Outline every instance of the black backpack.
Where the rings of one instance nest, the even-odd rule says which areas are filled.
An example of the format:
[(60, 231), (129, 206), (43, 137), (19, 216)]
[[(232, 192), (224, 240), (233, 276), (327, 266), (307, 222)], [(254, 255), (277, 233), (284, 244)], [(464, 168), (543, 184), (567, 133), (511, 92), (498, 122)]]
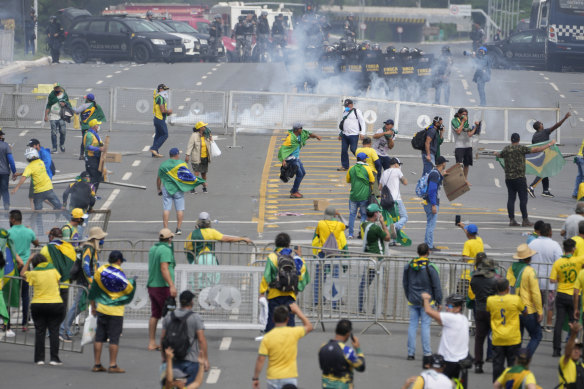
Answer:
[(411, 141), (411, 144), (414, 149), (419, 150), (424, 150), (426, 138), (426, 129), (422, 129), (415, 134)]
[(184, 360), (186, 357), (192, 345), (189, 338), (187, 320), (193, 313), (192, 311), (187, 313), (180, 318), (176, 316), (174, 310), (170, 315), (170, 322), (167, 327), (165, 335), (162, 341), (163, 350), (169, 347), (173, 349), (174, 353), (174, 360)]
[(567, 383), (567, 381), (563, 373), (560, 365), (558, 363), (558, 369), (560, 377), (562, 382), (553, 389), (556, 389), (563, 384), (565, 389), (584, 389), (584, 365), (578, 361), (576, 364), (576, 381), (571, 383)]
[[(88, 282), (84, 274), (83, 269), (83, 257), (84, 245), (82, 247), (76, 250), (76, 259), (70, 271), (69, 280), (73, 282), (74, 280), (80, 285), (85, 286), (89, 286)], [(90, 245), (92, 252), (92, 259), (93, 255), (95, 249)], [(93, 258), (91, 264), (90, 262), (90, 267), (94, 266), (93, 265)]]
[(298, 274), (297, 274), (295, 261), (291, 254), (283, 254), (278, 252), (277, 267), (277, 272), (276, 279), (270, 283), (270, 287), (277, 289), (283, 292), (292, 292), (296, 293), (298, 289)]
[(395, 205), (395, 201), (388, 187), (384, 185), (381, 191), (380, 204), (380, 205), (383, 209), (387, 211), (391, 211), (393, 210)]

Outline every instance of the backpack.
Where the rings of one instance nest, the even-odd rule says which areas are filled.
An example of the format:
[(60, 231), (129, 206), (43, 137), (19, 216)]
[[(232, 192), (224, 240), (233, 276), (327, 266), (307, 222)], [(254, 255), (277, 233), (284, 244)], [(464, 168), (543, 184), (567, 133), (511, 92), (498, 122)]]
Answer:
[[(70, 271), (69, 277), (70, 281), (76, 281), (80, 285), (85, 286), (89, 286), (87, 279), (84, 274), (83, 267), (83, 257), (84, 245), (83, 247), (76, 249), (76, 259)], [(94, 248), (90, 246), (92, 251), (92, 259), (93, 257)], [(90, 264), (90, 268), (93, 264), (93, 259)]]
[(418, 197), (425, 199), (427, 195), (428, 187), (429, 176), (434, 170), (433, 168), (431, 171), (423, 175), (418, 181), (416, 185), (415, 192)]
[[(342, 134), (344, 130), (344, 123), (348, 116), (353, 112), (355, 113), (356, 118), (358, 118), (356, 113), (356, 109), (354, 108), (353, 108), (344, 116), (343, 117), (339, 124), (339, 129)], [(358, 120), (359, 126), (359, 130), (361, 133), (361, 125), (359, 121)]]
[(167, 326), (165, 335), (162, 341), (163, 350), (169, 347), (173, 349), (175, 360), (184, 360), (188, 353), (192, 345), (188, 335), (187, 319), (195, 312), (188, 312), (180, 318), (176, 316), (174, 310), (170, 315), (170, 322)]
[(411, 144), (414, 149), (418, 150), (423, 151), (425, 147), (426, 135), (426, 130), (428, 129), (422, 129), (415, 134), (411, 141)]
[(326, 256), (330, 256), (338, 253), (338, 249), (339, 249), (337, 241), (335, 236), (333, 232), (329, 227), (330, 234), (329, 235), (324, 243), (323, 243), (321, 252), (326, 258)]
[(69, 123), (71, 122), (71, 119), (74, 115), (74, 113), (70, 105), (66, 103), (65, 105), (61, 107), (60, 114), (60, 118), (66, 122)]
[(296, 293), (298, 289), (298, 282), (299, 280), (296, 268), (296, 264), (294, 259), (291, 254), (283, 254), (279, 251), (277, 261), (277, 272), (276, 279), (270, 283), (270, 287), (277, 289), (283, 292), (292, 292)]
[(553, 389), (556, 389), (563, 384), (565, 389), (584, 389), (584, 365), (581, 363), (576, 363), (576, 378), (575, 382), (569, 383), (568, 384), (559, 363), (558, 366), (559, 375), (562, 382)]

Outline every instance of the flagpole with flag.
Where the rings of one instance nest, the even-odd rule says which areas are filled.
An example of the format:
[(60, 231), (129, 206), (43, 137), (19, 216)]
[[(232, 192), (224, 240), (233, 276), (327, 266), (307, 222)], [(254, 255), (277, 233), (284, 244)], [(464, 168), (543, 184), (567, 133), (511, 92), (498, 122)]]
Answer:
[[(526, 164), (526, 175), (532, 175), (544, 178), (545, 177), (552, 177), (559, 174), (565, 164), (564, 158), (558, 146), (555, 144), (550, 147), (540, 152), (525, 155)], [(550, 142), (547, 141), (526, 146), (529, 148), (533, 148), (546, 145)], [(496, 159), (504, 169), (504, 159), (497, 157)]]

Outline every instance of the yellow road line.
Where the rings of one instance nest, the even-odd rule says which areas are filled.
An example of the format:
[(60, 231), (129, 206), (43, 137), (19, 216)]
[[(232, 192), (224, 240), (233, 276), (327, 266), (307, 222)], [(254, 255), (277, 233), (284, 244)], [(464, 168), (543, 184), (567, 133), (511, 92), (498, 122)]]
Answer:
[(261, 235), (264, 229), (265, 209), (266, 201), (266, 194), (268, 178), (273, 157), (274, 153), (275, 144), (278, 137), (279, 136), (275, 135), (270, 138), (270, 141), (268, 146), (266, 158), (261, 178), (260, 187), (260, 198), (258, 218), (257, 229), (258, 234)]

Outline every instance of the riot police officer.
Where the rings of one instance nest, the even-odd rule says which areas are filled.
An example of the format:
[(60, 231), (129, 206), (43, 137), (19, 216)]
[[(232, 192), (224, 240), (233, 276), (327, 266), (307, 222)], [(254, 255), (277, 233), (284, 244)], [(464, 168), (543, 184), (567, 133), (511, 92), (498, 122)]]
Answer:
[(236, 52), (235, 56), (237, 61), (243, 62), (244, 50), (245, 40), (245, 36), (247, 29), (244, 21), (246, 16), (240, 15), (236, 24), (233, 29), (232, 35), (232, 39), (235, 39), (236, 43)]
[(345, 23), (345, 35), (349, 40), (350, 41), (355, 41), (357, 36), (357, 28), (356, 24), (354, 20), (354, 16), (355, 15), (351, 14), (347, 16)]
[(51, 16), (49, 25), (47, 29), (48, 44), (50, 52), (52, 59), (52, 63), (59, 63), (60, 53), (61, 48), (64, 37), (64, 30), (58, 20), (56, 16)]
[(262, 11), (257, 23), (257, 46), (259, 49), (259, 53), (260, 61), (262, 61), (262, 57), (268, 50), (269, 39), (270, 29), (267, 17), (268, 14), (267, 11)]
[(286, 45), (286, 29), (284, 25), (284, 19), (283, 14), (279, 13), (277, 16), (273, 24), (272, 29), (272, 38), (275, 45), (280, 45), (283, 49)]
[(487, 47), (481, 46), (476, 53), (475, 58), (475, 72), (473, 78), (473, 80), (477, 85), (480, 101), (480, 106), (486, 106), (485, 84), (490, 81), (491, 73), (492, 60), (487, 54)]
[(453, 62), (451, 52), (449, 46), (444, 46), (441, 50), (441, 57), (437, 61), (433, 69), (433, 86), (435, 89), (435, 97), (434, 104), (440, 104), (442, 93), (444, 97), (443, 104), (447, 105), (449, 104), (450, 90), (449, 79), (451, 74), (451, 70)]
[(209, 31), (209, 49), (212, 56), (216, 56), (218, 53), (218, 49), (221, 45), (222, 33), (223, 33), (222, 26), (222, 18), (220, 14), (216, 14), (213, 21), (210, 26)]

